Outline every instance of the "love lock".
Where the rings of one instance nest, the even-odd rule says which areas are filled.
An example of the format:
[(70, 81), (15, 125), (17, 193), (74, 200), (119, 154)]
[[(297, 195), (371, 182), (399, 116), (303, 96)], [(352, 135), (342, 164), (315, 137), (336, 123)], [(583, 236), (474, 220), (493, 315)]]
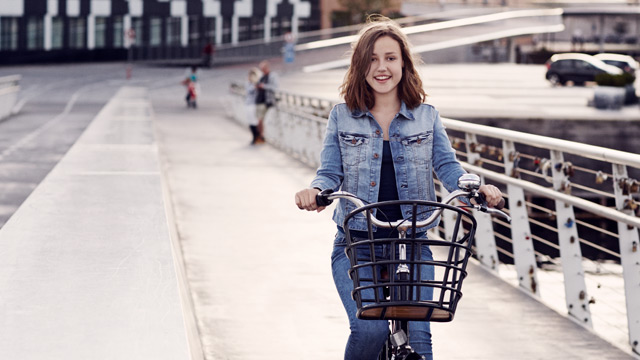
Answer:
[(595, 179), (596, 184), (601, 184), (608, 179), (608, 175), (603, 173), (602, 171), (598, 171), (596, 174), (596, 181)]
[(623, 195), (630, 195), (632, 191), (632, 183), (636, 182), (636, 186), (635, 187), (637, 192), (637, 183), (635, 180), (627, 178), (623, 178), (618, 181), (618, 184), (622, 191)]
[(564, 179), (562, 182), (561, 189), (565, 194), (570, 194), (571, 192), (571, 183), (568, 179)]
[(551, 160), (547, 159), (543, 159), (540, 161), (540, 165), (539, 169), (545, 180), (549, 183), (553, 183), (553, 179), (551, 175), (548, 174), (548, 170), (550, 169), (551, 165)]
[(533, 164), (535, 168), (536, 173), (537, 172), (541, 171), (540, 170), (541, 159), (538, 157), (537, 157), (533, 160)]
[(575, 171), (573, 166), (571, 162), (566, 162), (562, 165), (562, 169), (565, 175), (569, 177), (571, 177), (574, 175)]
[(638, 209), (639, 205), (634, 199), (626, 199), (624, 203), (624, 208), (627, 209), (632, 210), (634, 211)]
[(513, 162), (520, 158), (520, 153), (517, 151), (513, 151), (509, 153), (509, 161)]
[(504, 150), (500, 149), (498, 151), (498, 161), (503, 161), (503, 151)]

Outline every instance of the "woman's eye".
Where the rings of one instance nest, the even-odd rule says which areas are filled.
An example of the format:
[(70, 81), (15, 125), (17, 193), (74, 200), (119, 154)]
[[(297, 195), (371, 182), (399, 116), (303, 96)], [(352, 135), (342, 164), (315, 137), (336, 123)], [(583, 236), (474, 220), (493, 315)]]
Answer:
[(376, 60), (376, 58), (371, 58), (371, 62), (377, 61)]
[(393, 57), (389, 57), (388, 59), (389, 61), (393, 61), (397, 58)]

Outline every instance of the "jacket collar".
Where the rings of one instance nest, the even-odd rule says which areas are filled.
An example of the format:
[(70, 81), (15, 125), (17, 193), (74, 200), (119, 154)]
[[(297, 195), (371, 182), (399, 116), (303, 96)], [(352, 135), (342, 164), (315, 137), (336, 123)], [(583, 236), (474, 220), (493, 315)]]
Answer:
[[(415, 120), (413, 113), (410, 109), (409, 110), (404, 102), (405, 101), (401, 101), (401, 107), (398, 113), (398, 115), (403, 116), (405, 119), (410, 120)], [(363, 111), (359, 109), (356, 109), (351, 112), (352, 117), (359, 118), (366, 116), (373, 118), (373, 115), (368, 111), (370, 110)]]

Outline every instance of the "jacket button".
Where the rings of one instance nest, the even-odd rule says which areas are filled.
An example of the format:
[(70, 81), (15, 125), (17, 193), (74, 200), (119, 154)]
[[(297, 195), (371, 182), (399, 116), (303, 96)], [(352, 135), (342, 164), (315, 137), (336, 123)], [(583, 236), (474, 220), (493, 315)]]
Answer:
[(356, 144), (356, 139), (352, 139), (351, 143), (354, 144)]
[(421, 144), (422, 140), (423, 139), (418, 139), (417, 142), (417, 144)]
[(374, 156), (375, 159), (378, 159), (379, 158), (379, 154), (377, 153), (375, 153)]
[(376, 182), (373, 181), (369, 184), (373, 187), (376, 185)]
[(380, 135), (380, 130), (376, 130), (375, 133), (376, 135)]

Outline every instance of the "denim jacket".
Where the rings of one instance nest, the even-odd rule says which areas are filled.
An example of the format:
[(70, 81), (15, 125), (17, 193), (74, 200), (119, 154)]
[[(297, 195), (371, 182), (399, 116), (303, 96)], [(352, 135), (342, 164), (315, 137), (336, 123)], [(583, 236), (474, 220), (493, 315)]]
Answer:
[[(399, 111), (391, 122), (389, 129), (389, 140), (394, 164), (399, 200), (436, 200), (433, 176), (434, 171), (449, 192), (457, 189), (457, 179), (465, 172), (457, 160), (438, 113), (432, 105), (422, 104), (413, 109), (408, 109), (403, 102)], [(383, 145), (383, 136), (382, 129), (369, 111), (351, 110), (343, 103), (335, 106), (330, 113), (321, 155), (321, 163), (311, 184), (313, 188), (340, 190), (352, 193), (368, 202), (375, 202), (378, 198)], [(332, 218), (339, 226), (343, 226), (344, 219), (349, 212), (355, 209), (355, 204), (341, 198)], [(367, 226), (364, 216), (349, 221), (349, 229), (365, 231)], [(403, 218), (408, 218), (411, 214), (411, 206), (402, 206)], [(429, 214), (423, 211), (417, 220), (424, 220)]]

